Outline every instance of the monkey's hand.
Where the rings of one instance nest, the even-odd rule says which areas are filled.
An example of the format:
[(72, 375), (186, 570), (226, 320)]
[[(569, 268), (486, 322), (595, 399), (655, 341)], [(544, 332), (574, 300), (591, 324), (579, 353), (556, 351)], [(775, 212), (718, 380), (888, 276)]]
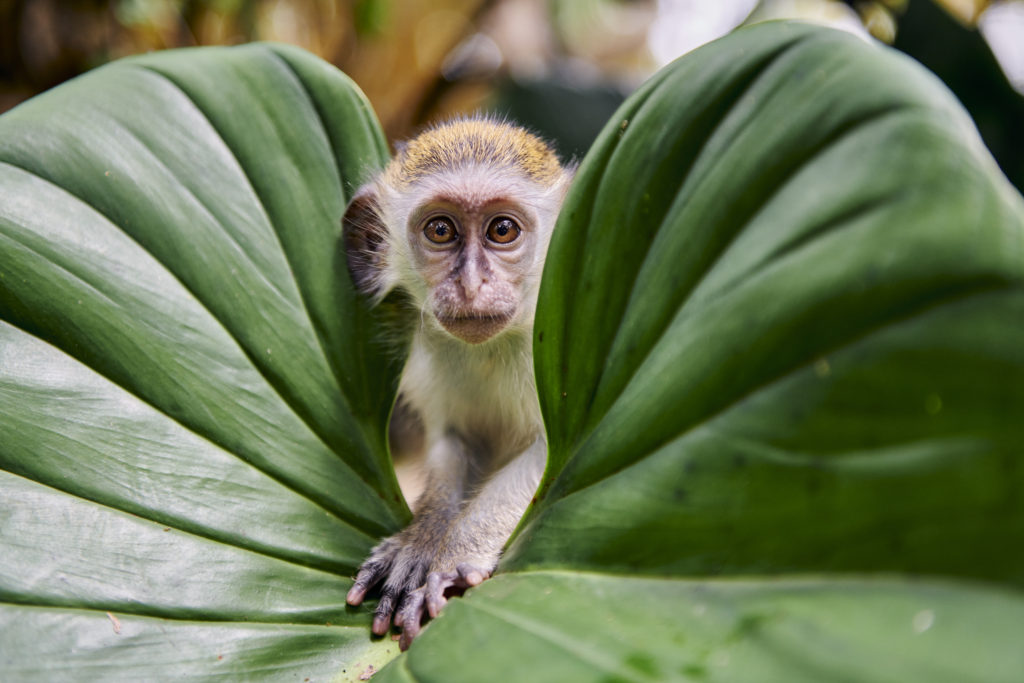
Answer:
[(461, 595), (466, 589), (478, 585), (490, 577), (498, 563), (502, 547), (509, 531), (505, 529), (489, 529), (489, 534), (476, 524), (472, 514), (474, 503), (470, 503), (448, 531), (437, 552), (424, 585), (411, 593), (403, 602), (395, 618), (395, 625), (403, 628), (399, 643), (400, 649), (404, 651), (419, 633), (426, 615), (434, 619), (447, 603), (449, 597)]
[(386, 539), (377, 545), (360, 568), (353, 584), (346, 597), (347, 604), (360, 605), (367, 592), (378, 583), (384, 581), (379, 602), (375, 611), (372, 627), (373, 634), (384, 635), (390, 630), (392, 614), (401, 601), (408, 600), (414, 590), (422, 586), (434, 556), (438, 541), (436, 533), (423, 533), (426, 525), (413, 523), (410, 527)]
[(435, 546), (437, 550), (424, 586), (410, 593), (401, 606), (394, 622), (403, 629), (399, 645), (403, 651), (420, 631), (425, 611), (432, 618), (437, 616), (450, 597), (478, 584), (489, 578), (497, 565), (504, 545), (521, 517), (536, 488), (544, 467), (546, 453), (543, 440), (539, 438), (536, 444), (496, 473), (460, 511), (445, 533), (442, 541)]
[(452, 571), (433, 571), (428, 574), (425, 585), (410, 593), (395, 618), (395, 625), (403, 629), (399, 644), (400, 650), (405, 651), (420, 631), (425, 609), (431, 618), (435, 618), (447, 602), (447, 595), (460, 595), (468, 588), (478, 585), (490, 577), (493, 567), (486, 569), (472, 563), (461, 563)]

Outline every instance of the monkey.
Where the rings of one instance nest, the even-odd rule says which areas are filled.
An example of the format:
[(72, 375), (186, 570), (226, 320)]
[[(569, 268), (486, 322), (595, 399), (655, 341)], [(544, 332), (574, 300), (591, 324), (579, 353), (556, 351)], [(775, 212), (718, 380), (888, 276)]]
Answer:
[(397, 289), (408, 302), (416, 318), (406, 363), (399, 381), (400, 398), (421, 420), (426, 447), (426, 483), (409, 526), (375, 546), (359, 570), (345, 601), (358, 606), (372, 587), (382, 585), (371, 631), (382, 636), (394, 625), (402, 630), (399, 645), (404, 651), (420, 631), (425, 614), (435, 618), (447, 602), (446, 590), (462, 591), (491, 577), (506, 543), (536, 491), (546, 465), (547, 449), (533, 372), (532, 344), (534, 316), (544, 261), (554, 225), (574, 172), (544, 140), (516, 125), (483, 115), (452, 120), (429, 129), (396, 148), (396, 155), (380, 173), (356, 191), (342, 218), (344, 247), (353, 284), (376, 304)]

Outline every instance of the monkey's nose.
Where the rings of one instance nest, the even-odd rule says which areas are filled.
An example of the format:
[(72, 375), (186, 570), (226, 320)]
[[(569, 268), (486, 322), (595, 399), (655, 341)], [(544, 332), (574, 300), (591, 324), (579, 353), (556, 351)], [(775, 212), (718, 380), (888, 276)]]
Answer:
[(464, 297), (467, 301), (471, 301), (475, 299), (479, 293), (482, 286), (488, 282), (488, 277), (482, 270), (470, 264), (467, 268), (456, 277), (455, 282), (461, 289)]

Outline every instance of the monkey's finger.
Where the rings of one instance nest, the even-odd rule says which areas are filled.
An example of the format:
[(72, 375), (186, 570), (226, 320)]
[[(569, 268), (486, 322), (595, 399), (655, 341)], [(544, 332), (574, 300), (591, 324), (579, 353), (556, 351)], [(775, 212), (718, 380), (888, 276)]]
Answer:
[(368, 561), (362, 566), (357, 575), (353, 585), (348, 592), (346, 596), (346, 602), (351, 605), (355, 606), (361, 604), (368, 590), (382, 579), (390, 565), (390, 562)]
[(490, 572), (468, 563), (461, 563), (456, 568), (460, 581), (458, 582), (461, 587), (470, 587), (477, 586), (485, 580), (490, 577)]
[(358, 606), (363, 600), (367, 591), (366, 587), (356, 584), (349, 590), (346, 596), (346, 603), (353, 606)]
[(399, 642), (400, 651), (406, 651), (415, 637), (419, 634), (420, 630), (419, 620), (415, 619), (410, 621), (409, 621), (403, 629)]
[(427, 578), (425, 588), (425, 598), (427, 611), (431, 618), (435, 618), (446, 604), (447, 600), (444, 596), (444, 590), (448, 587), (452, 585), (452, 580), (456, 575), (451, 572), (431, 572)]
[(423, 616), (424, 594), (425, 589), (421, 588), (408, 594), (397, 612), (395, 619), (395, 625), (403, 628), (402, 640), (408, 643), (419, 633)]
[(354, 606), (361, 604), (367, 592), (387, 575), (395, 561), (395, 557), (401, 546), (394, 537), (386, 538), (372, 550), (369, 558), (363, 563), (358, 572), (353, 585), (348, 592), (346, 598), (347, 603)]
[(361, 604), (370, 586), (365, 583), (357, 580), (347, 593), (346, 597), (346, 601), (349, 605), (356, 606)]
[(422, 587), (414, 591), (409, 592), (404, 599), (395, 617), (395, 624), (402, 627), (402, 632), (399, 642), (400, 651), (405, 651), (420, 631), (423, 613), (424, 593), (424, 588)]
[(379, 635), (384, 635), (390, 630), (392, 613), (393, 614), (397, 596), (397, 587), (386, 585), (382, 593), (380, 600), (376, 609), (371, 629), (374, 634)]
[[(415, 597), (417, 593), (421, 593), (422, 589), (415, 590), (407, 593), (398, 607), (395, 613), (394, 620), (394, 626), (401, 628), (404, 624), (406, 619), (410, 614), (410, 605), (414, 603), (416, 599)], [(422, 604), (422, 597), (420, 601)]]
[(372, 633), (378, 636), (384, 636), (390, 629), (390, 615), (384, 616), (375, 614), (371, 629)]

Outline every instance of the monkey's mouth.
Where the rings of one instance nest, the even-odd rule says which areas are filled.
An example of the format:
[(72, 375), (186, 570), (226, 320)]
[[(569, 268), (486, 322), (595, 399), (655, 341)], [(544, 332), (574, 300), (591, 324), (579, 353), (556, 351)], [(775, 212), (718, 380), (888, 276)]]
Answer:
[(455, 314), (447, 315), (437, 314), (437, 318), (446, 331), (465, 342), (472, 344), (479, 344), (493, 337), (505, 328), (513, 318), (514, 311), (507, 311), (488, 314)]

